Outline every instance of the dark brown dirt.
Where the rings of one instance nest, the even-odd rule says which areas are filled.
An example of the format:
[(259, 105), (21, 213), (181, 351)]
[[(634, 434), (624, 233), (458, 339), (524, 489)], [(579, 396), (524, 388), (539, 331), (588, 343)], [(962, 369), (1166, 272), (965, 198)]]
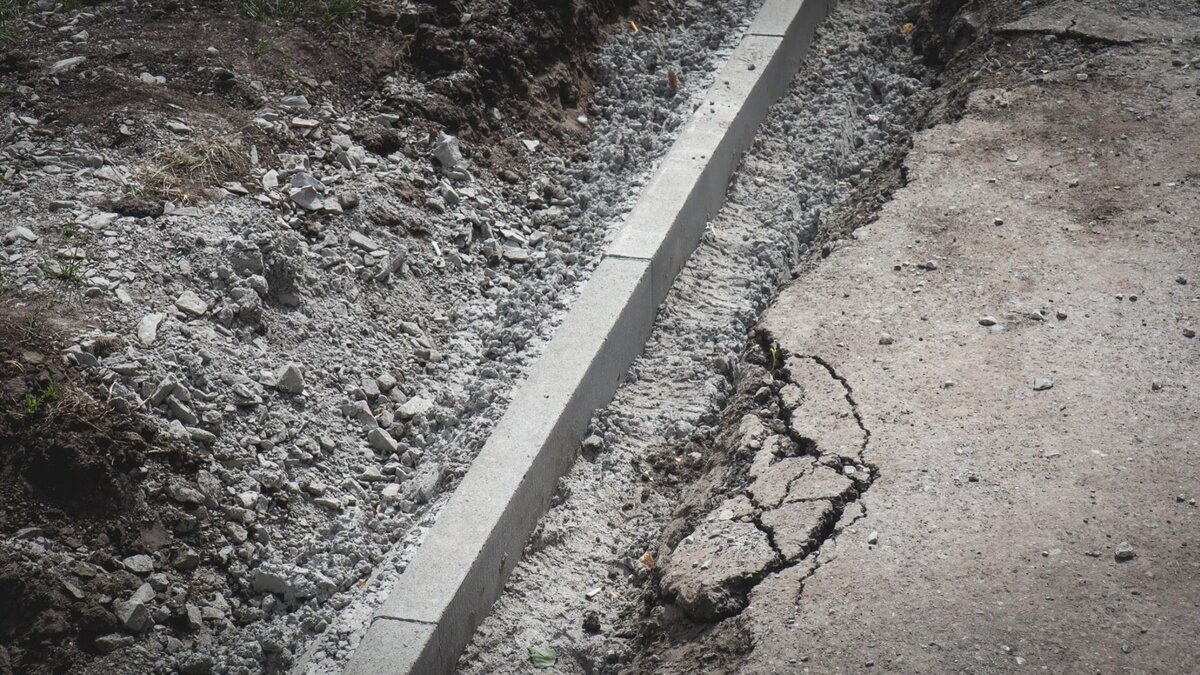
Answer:
[[(253, 133), (250, 123), (255, 111), (278, 102), (263, 92), (281, 91), (334, 101), (342, 109), (382, 110), (469, 138), (497, 138), (514, 127), (553, 141), (580, 131), (574, 117), (585, 109), (591, 90), (590, 55), (610, 24), (630, 9), (631, 0), (482, 0), (471, 3), (434, 2), (400, 10), (389, 4), (367, 5), (331, 26), (319, 17), (261, 20), (241, 15), (236, 3), (225, 0), (165, 1), (128, 10), (105, 3), (91, 7), (68, 31), (88, 31), (87, 41), (71, 45), (58, 30), (71, 14), (40, 15), (44, 28), (31, 30), (0, 54), (0, 81), (9, 89), (31, 86), (41, 99), (19, 113), (39, 117), (43, 134), (81, 134), (110, 148), (142, 143), (142, 115), (150, 111), (183, 118), (194, 127), (222, 136)], [(88, 59), (71, 71), (52, 77), (46, 69), (57, 60), (80, 55)], [(412, 94), (388, 94), (383, 87), (386, 77), (417, 83)], [(16, 111), (24, 97), (1, 97), (0, 111)], [(144, 72), (166, 77), (164, 85), (142, 83), (137, 77)], [(284, 141), (256, 138), (260, 152)], [(364, 129), (363, 137), (378, 135), (380, 129)], [(502, 112), (502, 122), (491, 116), (493, 106)]]
[(114, 558), (139, 552), (142, 523), (152, 516), (137, 488), (147, 454), (155, 440), (153, 432), (130, 415), (117, 412), (104, 402), (101, 391), (63, 363), (55, 329), (43, 318), (47, 308), (22, 308), (8, 301), (0, 304), (0, 504), (0, 537), (19, 539), (54, 537), (76, 547), (86, 542), (105, 552), (70, 579), (12, 554), (9, 548), (0, 553), (0, 672), (67, 672), (87, 652), (95, 649), (94, 638), (114, 630), (117, 622), (98, 597), (133, 591), (142, 581), (118, 568)]

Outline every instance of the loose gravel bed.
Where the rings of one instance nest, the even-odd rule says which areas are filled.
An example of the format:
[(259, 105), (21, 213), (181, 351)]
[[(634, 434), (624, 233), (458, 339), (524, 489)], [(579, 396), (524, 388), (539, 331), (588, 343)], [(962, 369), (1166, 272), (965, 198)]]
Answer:
[(891, 0), (844, 1), (820, 29), (808, 61), (783, 99), (774, 106), (729, 190), (728, 201), (672, 289), (648, 344), (611, 405), (597, 416), (578, 463), (561, 483), (556, 504), (541, 522), (502, 596), (459, 663), (462, 673), (521, 673), (529, 668), (530, 648), (555, 651), (558, 671), (576, 673), (614, 672), (631, 664), (642, 640), (653, 635), (653, 619), (643, 626), (644, 610), (658, 595), (656, 559), (663, 555), (664, 528), (674, 514), (685, 488), (707, 471), (722, 408), (732, 394), (736, 367), (755, 320), (804, 251), (830, 246), (828, 239), (869, 212), (873, 203), (901, 180), (898, 161), (906, 147), (915, 112), (923, 108), (928, 74), (903, 27), (916, 13)]
[[(757, 3), (688, 2), (661, 12), (661, 23), (616, 33), (594, 59), (596, 88), (586, 121), (593, 140), (566, 158), (525, 136), (522, 172), (493, 169), (460, 157), (458, 141), (372, 110), (341, 109), (332, 101), (273, 90), (252, 123), (270, 137), (287, 139), (291, 151), (230, 153), (220, 137), (198, 135), (167, 113), (137, 119), (139, 153), (151, 148), (154, 161), (140, 165), (123, 153), (40, 133), (37, 119), (10, 113), (0, 131), (8, 164), (0, 200), (5, 216), (0, 262), (6, 303), (55, 313), (54, 305), (75, 307), (63, 359), (101, 384), (106, 405), (148, 421), (185, 462), (148, 461), (134, 486), (141, 536), (110, 537), (85, 524), (83, 538), (47, 528), (0, 541), (15, 570), (37, 570), (48, 585), (65, 583), (116, 616), (112, 632), (78, 638), (93, 661), (76, 669), (97, 672), (180, 669), (185, 672), (337, 671), (357, 642), (369, 617), (502, 411), (509, 391), (591, 269), (597, 253), (693, 106)], [(168, 176), (213, 178), (226, 163), (244, 159), (249, 180), (202, 186), (207, 197), (192, 203), (124, 198)], [(387, 132), (366, 139), (355, 131), (382, 124)], [(90, 581), (98, 576), (121, 581), (101, 588)]]

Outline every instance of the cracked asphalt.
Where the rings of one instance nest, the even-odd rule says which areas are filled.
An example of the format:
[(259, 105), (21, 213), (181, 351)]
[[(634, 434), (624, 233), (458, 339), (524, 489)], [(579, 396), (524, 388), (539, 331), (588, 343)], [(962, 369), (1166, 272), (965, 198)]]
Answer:
[[(816, 538), (805, 516), (781, 519), (771, 527), (772, 542), (805, 537), (816, 550), (754, 583), (744, 610), (684, 641), (659, 646), (654, 662), (661, 672), (681, 671), (699, 643), (732, 645), (737, 658), (713, 660), (712, 672), (1003, 672), (1021, 667), (1061, 673), (1197, 672), (1200, 595), (1200, 509), (1200, 403), (1198, 339), (1200, 264), (1200, 110), (1197, 43), (1143, 36), (1082, 53), (1079, 61), (1032, 78), (1000, 77), (971, 93), (962, 119), (918, 133), (907, 161), (908, 180), (873, 222), (800, 274), (766, 313), (761, 329), (784, 354), (817, 356), (829, 372), (790, 375), (810, 396), (831, 373), (844, 380), (868, 440), (861, 454), (875, 481), (853, 505), (863, 511)], [(790, 427), (822, 444), (847, 445), (826, 413), (811, 416), (809, 429), (798, 431), (799, 407)]]

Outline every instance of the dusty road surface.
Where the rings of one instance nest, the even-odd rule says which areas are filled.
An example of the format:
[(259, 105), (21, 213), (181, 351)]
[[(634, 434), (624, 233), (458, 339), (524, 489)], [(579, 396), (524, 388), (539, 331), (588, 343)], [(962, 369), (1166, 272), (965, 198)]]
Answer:
[[(907, 182), (872, 222), (799, 275), (764, 316), (765, 343), (778, 345), (778, 371), (795, 386), (778, 389), (779, 418), (763, 420), (785, 434), (767, 435), (741, 481), (731, 480), (719, 505), (676, 546), (664, 566), (665, 621), (681, 612), (701, 626), (692, 635), (660, 640), (640, 661), (646, 672), (685, 672), (707, 662), (709, 672), (908, 672), (1196, 673), (1200, 666), (1200, 339), (1200, 84), (1195, 37), (1171, 40), (1187, 23), (1133, 17), (1136, 34), (1122, 33), (1118, 22), (1081, 37), (1062, 32), (1085, 21), (1030, 21), (1020, 27), (1092, 44), (1077, 59), (1033, 77), (996, 77), (972, 92), (962, 118), (919, 133), (907, 161)], [(1086, 14), (1094, 29), (1104, 12)], [(743, 417), (742, 436), (756, 435)], [(743, 607), (735, 596), (749, 584)]]

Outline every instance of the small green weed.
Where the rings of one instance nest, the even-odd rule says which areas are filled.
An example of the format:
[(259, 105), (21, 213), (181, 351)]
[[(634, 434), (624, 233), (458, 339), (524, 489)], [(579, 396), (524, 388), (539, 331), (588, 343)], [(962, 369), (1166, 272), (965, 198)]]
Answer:
[(56, 269), (52, 267), (47, 267), (47, 272), (50, 277), (74, 285), (81, 286), (86, 284), (87, 280), (83, 264), (81, 260), (71, 258), (69, 259), (60, 258)]
[(41, 411), (47, 403), (58, 399), (60, 395), (60, 391), (57, 383), (52, 380), (44, 392), (38, 395), (26, 395), (23, 402), (24, 412), (28, 415), (34, 415)]

